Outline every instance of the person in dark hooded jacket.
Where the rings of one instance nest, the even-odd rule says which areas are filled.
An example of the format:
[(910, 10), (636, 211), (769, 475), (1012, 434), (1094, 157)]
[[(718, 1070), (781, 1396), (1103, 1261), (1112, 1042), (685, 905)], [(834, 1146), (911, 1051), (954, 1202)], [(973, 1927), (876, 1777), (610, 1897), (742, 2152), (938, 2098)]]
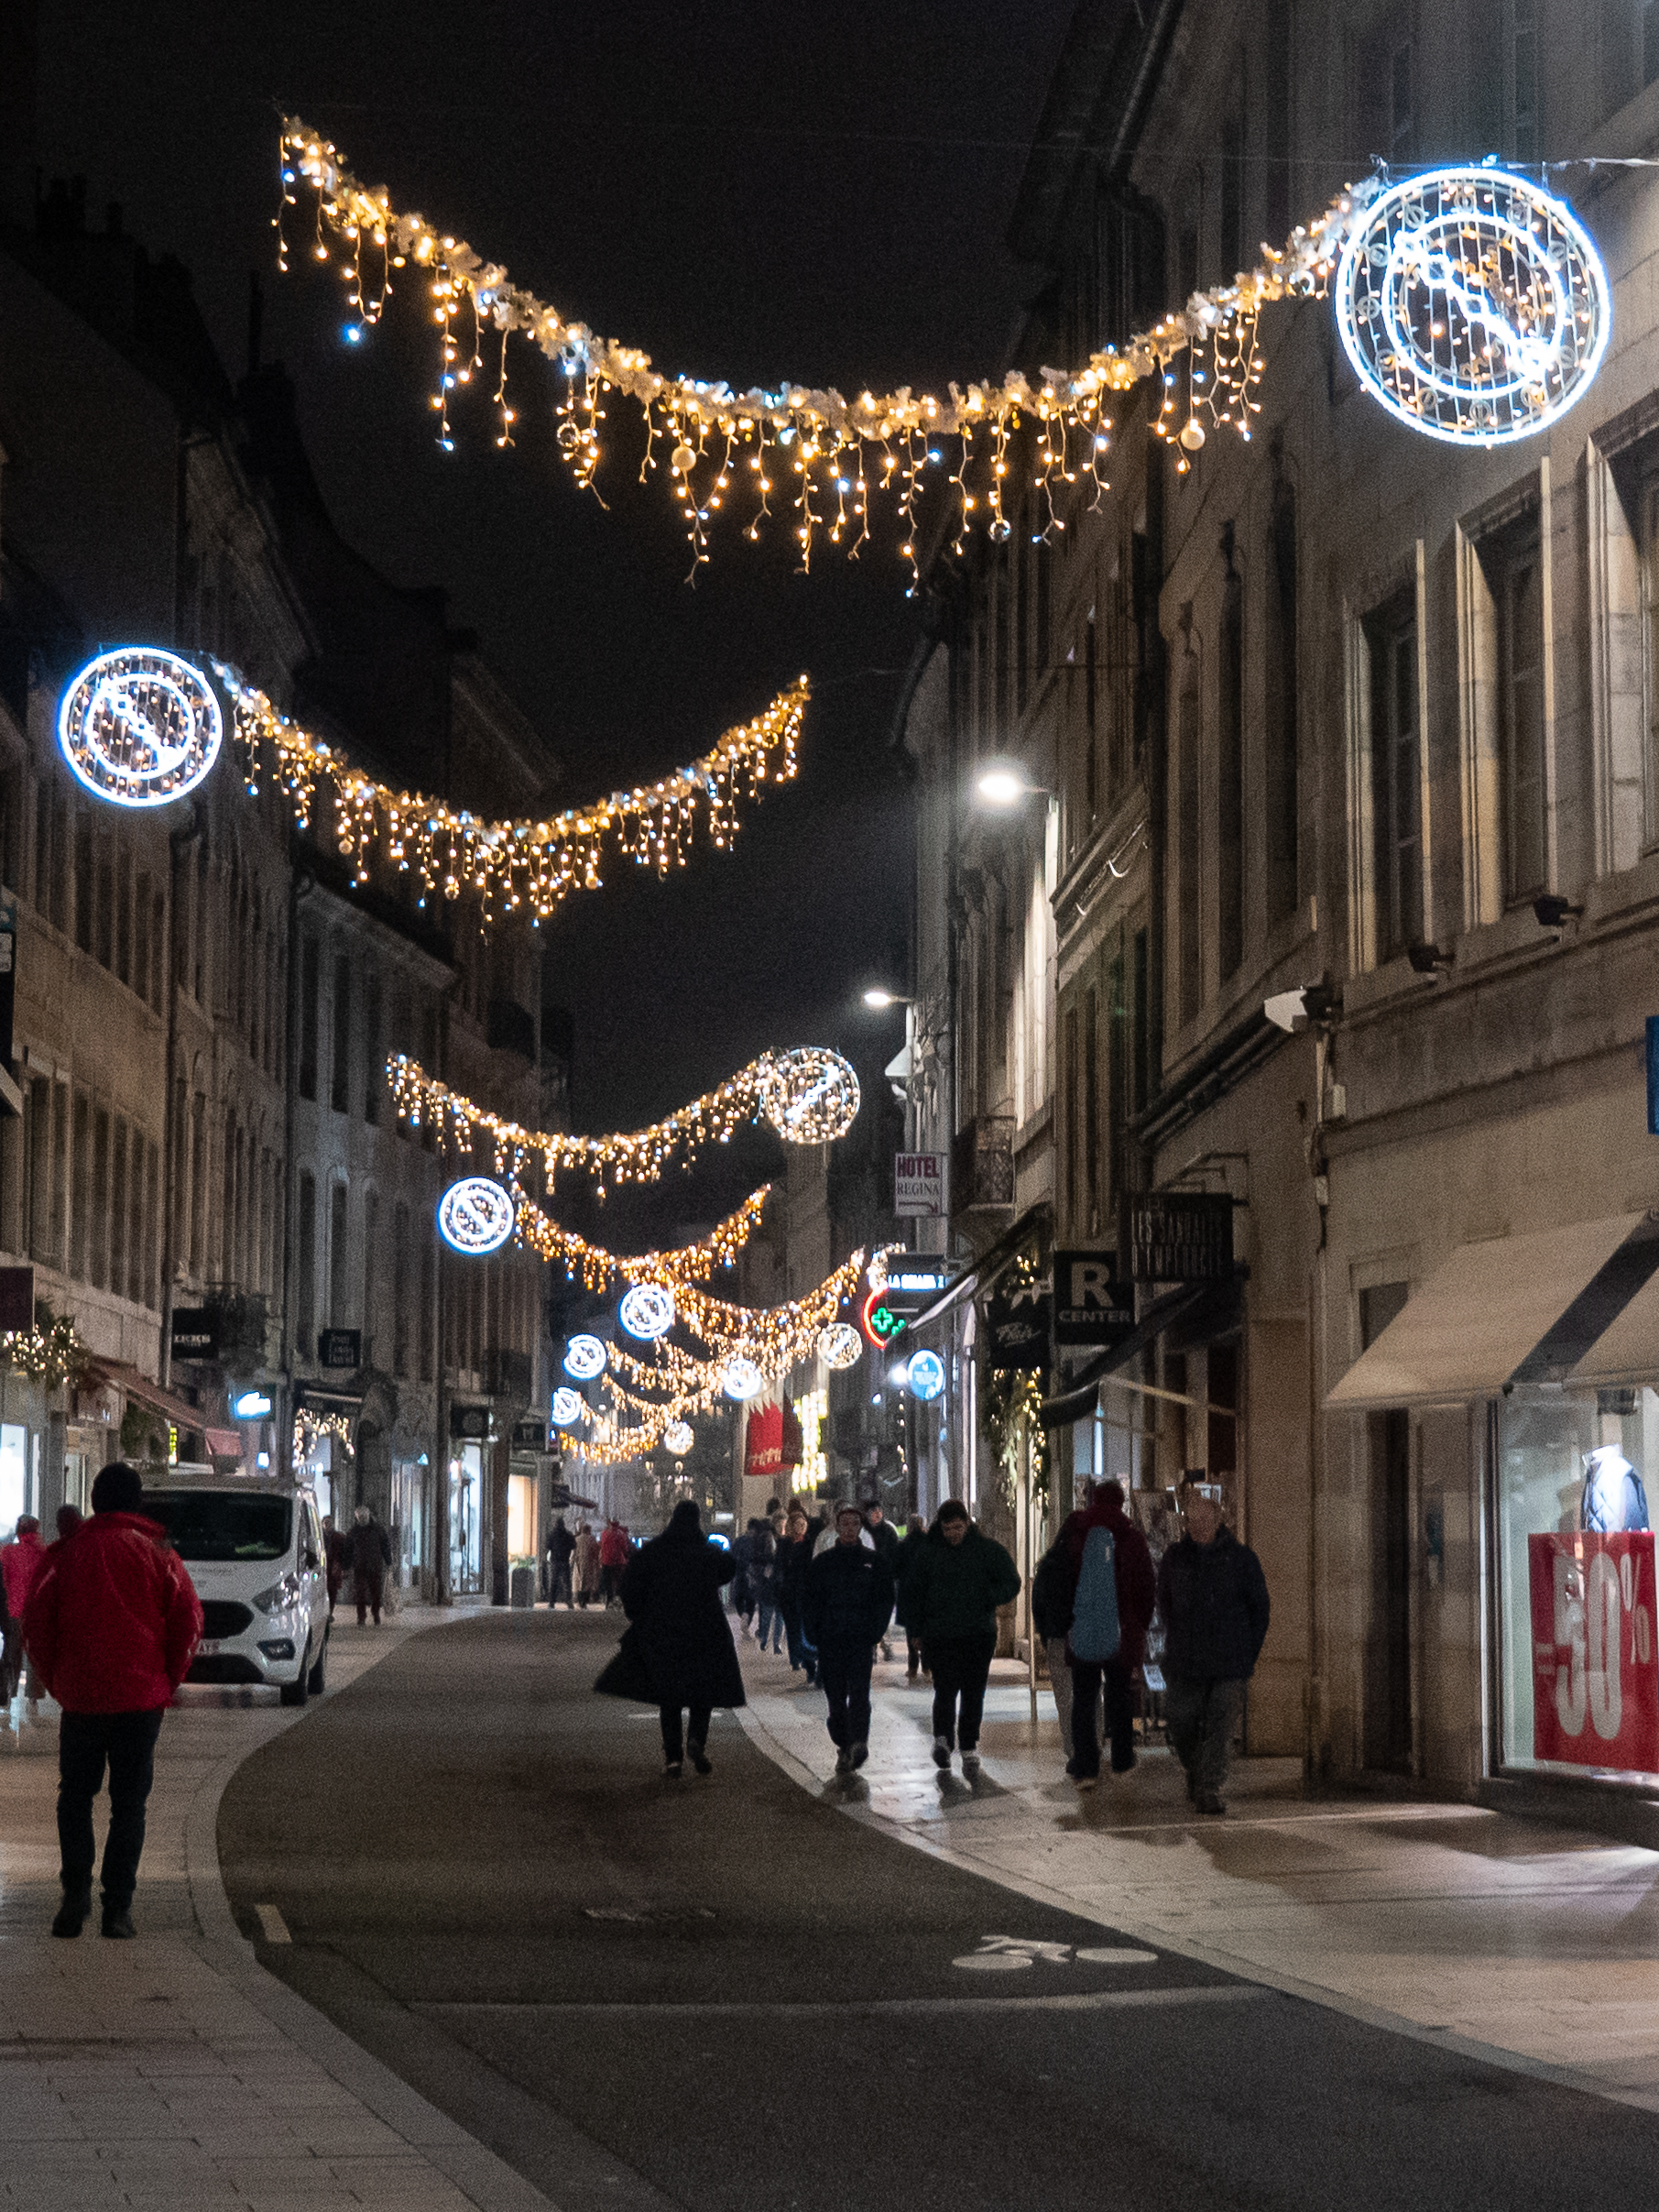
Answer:
[(933, 1758), (939, 1769), (947, 1769), (959, 1737), (963, 1771), (970, 1777), (979, 1772), (978, 1735), (997, 1637), (997, 1608), (1019, 1595), (1022, 1579), (1005, 1548), (977, 1529), (962, 1501), (951, 1499), (943, 1504), (906, 1582), (906, 1623), (918, 1636), (931, 1663), (933, 1678)]
[(686, 1754), (700, 1775), (713, 1771), (705, 1743), (714, 1707), (741, 1708), (747, 1702), (741, 1673), (720, 1593), (734, 1573), (731, 1554), (704, 1536), (697, 1505), (686, 1500), (677, 1506), (663, 1534), (641, 1547), (622, 1576), (620, 1596), (630, 1625), (616, 1657), (595, 1685), (598, 1692), (659, 1705), (666, 1775), (678, 1779)]
[(881, 1551), (860, 1541), (861, 1516), (856, 1504), (845, 1502), (838, 1510), (836, 1544), (812, 1559), (804, 1582), (803, 1626), (817, 1653), (818, 1672), (826, 1694), (828, 1731), (837, 1748), (837, 1770), (844, 1771), (862, 1765), (868, 1757), (871, 1715), (870, 1685), (874, 1648), (890, 1619), (893, 1599), (892, 1574)]
[(1158, 1573), (1158, 1608), (1165, 1627), (1165, 1714), (1171, 1744), (1186, 1772), (1189, 1796), (1202, 1814), (1220, 1815), (1227, 1810), (1220, 1794), (1227, 1775), (1232, 1740), (1242, 1709), (1245, 1684), (1252, 1674), (1270, 1625), (1270, 1596), (1259, 1559), (1225, 1526), (1218, 1487), (1187, 1479), (1179, 1495), (1186, 1533), (1164, 1552)]
[(1071, 1676), (1073, 1753), (1066, 1767), (1082, 1790), (1092, 1786), (1099, 1774), (1100, 1748), (1097, 1732), (1097, 1708), (1103, 1682), (1113, 1773), (1124, 1773), (1135, 1765), (1133, 1733), (1133, 1674), (1141, 1663), (1156, 1600), (1156, 1577), (1146, 1539), (1127, 1516), (1122, 1484), (1110, 1479), (1090, 1484), (1088, 1504), (1067, 1517), (1056, 1543), (1064, 1548), (1067, 1571), (1067, 1614), (1075, 1603), (1086, 1541), (1092, 1530), (1102, 1528), (1112, 1539), (1114, 1581), (1119, 1635), (1118, 1653), (1104, 1661), (1086, 1661), (1071, 1650), (1068, 1635), (1066, 1659)]

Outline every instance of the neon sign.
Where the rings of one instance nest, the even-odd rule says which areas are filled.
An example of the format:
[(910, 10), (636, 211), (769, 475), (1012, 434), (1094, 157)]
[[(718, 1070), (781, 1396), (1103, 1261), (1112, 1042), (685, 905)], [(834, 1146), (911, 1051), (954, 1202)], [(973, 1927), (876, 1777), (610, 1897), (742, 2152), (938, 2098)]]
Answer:
[(905, 1318), (895, 1312), (888, 1298), (886, 1288), (872, 1290), (866, 1298), (861, 1314), (863, 1328), (870, 1342), (879, 1348), (893, 1341), (907, 1326)]
[(452, 1249), (464, 1256), (485, 1256), (500, 1249), (513, 1234), (517, 1214), (510, 1193), (491, 1178), (472, 1176), (458, 1181), (443, 1192), (436, 1213), (440, 1233)]
[(1546, 429), (1580, 398), (1598, 371), (1611, 334), (1610, 291), (1605, 267), (1587, 230), (1566, 204), (1523, 177), (1486, 168), (1450, 168), (1402, 180), (1356, 213), (1336, 276), (1336, 311), (1342, 344), (1358, 375), (1382, 406), (1408, 427), (1447, 442), (1490, 447), (1531, 436)]
[(78, 781), (99, 799), (131, 809), (164, 805), (195, 790), (213, 768), (223, 743), (223, 715), (217, 696), (205, 676), (190, 662), (166, 650), (130, 646), (104, 652), (85, 664), (71, 682), (60, 703), (58, 724), (60, 748)]

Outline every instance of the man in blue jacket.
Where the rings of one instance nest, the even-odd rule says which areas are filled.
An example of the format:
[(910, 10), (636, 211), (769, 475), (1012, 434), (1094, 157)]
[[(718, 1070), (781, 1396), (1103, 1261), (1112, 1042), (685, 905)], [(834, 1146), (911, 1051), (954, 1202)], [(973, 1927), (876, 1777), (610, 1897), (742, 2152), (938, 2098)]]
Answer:
[(866, 1763), (871, 1718), (870, 1684), (875, 1644), (887, 1632), (895, 1593), (892, 1573), (883, 1554), (864, 1541), (860, 1509), (850, 1502), (842, 1504), (836, 1516), (836, 1543), (812, 1560), (803, 1581), (802, 1626), (808, 1641), (816, 1648), (819, 1679), (826, 1693), (828, 1731), (837, 1748), (836, 1770), (843, 1773)]
[(1186, 1533), (1162, 1556), (1158, 1577), (1159, 1610), (1165, 1627), (1165, 1716), (1172, 1745), (1186, 1772), (1188, 1793), (1200, 1813), (1219, 1815), (1227, 1810), (1220, 1795), (1227, 1775), (1231, 1742), (1241, 1711), (1245, 1683), (1252, 1674), (1270, 1624), (1270, 1599), (1259, 1559), (1223, 1524), (1218, 1486), (1187, 1480), (1179, 1493)]

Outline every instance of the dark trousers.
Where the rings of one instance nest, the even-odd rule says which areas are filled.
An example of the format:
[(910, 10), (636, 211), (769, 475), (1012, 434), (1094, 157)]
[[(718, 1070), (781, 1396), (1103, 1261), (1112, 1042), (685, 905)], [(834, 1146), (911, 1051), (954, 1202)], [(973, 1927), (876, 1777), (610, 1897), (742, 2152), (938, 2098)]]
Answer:
[(1186, 1773), (1190, 1792), (1195, 1798), (1218, 1794), (1227, 1779), (1233, 1736), (1237, 1730), (1243, 1707), (1244, 1681), (1235, 1679), (1170, 1681), (1166, 1684), (1164, 1712), (1170, 1743)]
[(871, 1720), (870, 1685), (874, 1653), (871, 1646), (818, 1646), (817, 1650), (818, 1678), (826, 1693), (828, 1731), (837, 1748), (849, 1748), (856, 1744), (868, 1742)]
[(599, 1594), (601, 1601), (607, 1609), (619, 1592), (621, 1570), (603, 1565), (600, 1570)]
[(799, 1600), (781, 1600), (780, 1607), (785, 1628), (791, 1668), (802, 1667), (810, 1681), (816, 1679), (816, 1648), (810, 1643), (804, 1635)]
[(972, 1637), (930, 1637), (925, 1648), (934, 1686), (933, 1715), (934, 1736), (966, 1751), (977, 1748), (991, 1662), (995, 1652), (996, 1635), (993, 1631)]
[(374, 1574), (361, 1569), (354, 1570), (354, 1593), (358, 1626), (364, 1625), (366, 1612), (372, 1607), (373, 1617), (377, 1625), (380, 1623), (384, 1584), (384, 1572)]
[(549, 1576), (549, 1606), (556, 1605), (562, 1596), (569, 1608), (573, 1604), (571, 1567), (568, 1560), (562, 1563), (550, 1559)]
[(1133, 1712), (1134, 1704), (1131, 1670), (1120, 1659), (1104, 1662), (1071, 1661), (1073, 1760), (1078, 1775), (1092, 1777), (1099, 1772), (1100, 1747), (1097, 1739), (1097, 1703), (1104, 1681), (1107, 1728), (1109, 1736), (1112, 1771), (1126, 1772), (1134, 1763)]
[(106, 1760), (108, 1765), (111, 1815), (102, 1869), (102, 1889), (105, 1904), (122, 1910), (131, 1905), (145, 1836), (147, 1801), (153, 1782), (154, 1755), (165, 1708), (115, 1714), (64, 1714), (60, 1719), (58, 1818), (63, 1886), (66, 1891), (90, 1890), (94, 1861), (93, 1804), (103, 1784)]
[[(660, 1708), (660, 1720), (665, 1759), (678, 1762), (682, 1757), (682, 1707), (664, 1703)], [(693, 1705), (688, 1709), (689, 1725), (687, 1731), (692, 1746), (700, 1747), (705, 1743), (713, 1709), (708, 1705)]]

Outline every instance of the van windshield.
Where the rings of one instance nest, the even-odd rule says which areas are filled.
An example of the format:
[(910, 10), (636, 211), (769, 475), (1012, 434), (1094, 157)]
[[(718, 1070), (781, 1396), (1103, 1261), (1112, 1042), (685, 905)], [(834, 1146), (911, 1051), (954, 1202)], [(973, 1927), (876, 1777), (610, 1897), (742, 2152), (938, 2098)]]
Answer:
[(292, 1532), (293, 1500), (283, 1496), (203, 1490), (146, 1490), (140, 1512), (163, 1525), (178, 1555), (190, 1561), (271, 1561), (286, 1556)]

